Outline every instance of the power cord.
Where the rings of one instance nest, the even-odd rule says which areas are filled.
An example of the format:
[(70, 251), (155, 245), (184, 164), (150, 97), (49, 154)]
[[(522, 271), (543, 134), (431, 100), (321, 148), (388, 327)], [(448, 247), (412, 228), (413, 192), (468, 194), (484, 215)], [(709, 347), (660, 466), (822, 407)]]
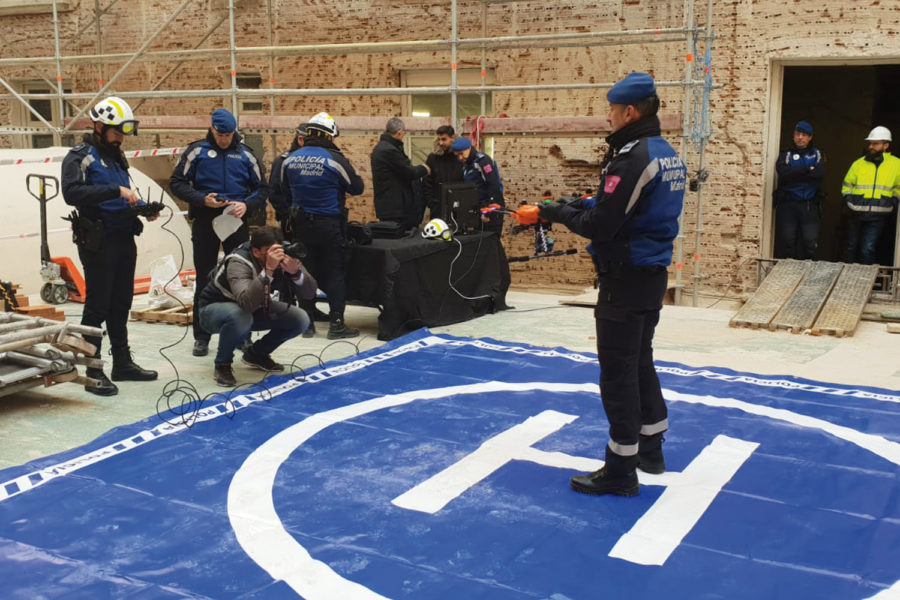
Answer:
[[(267, 402), (273, 397), (270, 388), (266, 381), (268, 372), (258, 381), (240, 384), (225, 391), (217, 390), (201, 396), (196, 386), (187, 379), (182, 378), (175, 363), (164, 352), (177, 346), (186, 339), (189, 327), (185, 327), (181, 337), (173, 343), (159, 348), (158, 352), (171, 367), (175, 375), (174, 379), (165, 383), (156, 403), (157, 416), (163, 421), (171, 425), (182, 425), (189, 428), (195, 424), (205, 403), (218, 396), (224, 396), (225, 416), (230, 419), (234, 417), (236, 409), (232, 398), (249, 393), (260, 395), (263, 400)], [(358, 354), (360, 350), (359, 343), (354, 343), (347, 340), (337, 340), (323, 347), (318, 355), (311, 353), (304, 353), (295, 357), (290, 364), (289, 376), (295, 380), (306, 381), (306, 371), (297, 364), (305, 357), (311, 357), (317, 362), (315, 366), (320, 368), (327, 362), (322, 358), (328, 350), (337, 344), (348, 344), (354, 348), (353, 354)], [(187, 305), (179, 298), (169, 291), (169, 286), (182, 271), (185, 259), (184, 247), (178, 235), (168, 226), (176, 213), (169, 206), (168, 218), (161, 224), (161, 228), (173, 236), (178, 244), (180, 256), (177, 272), (163, 285), (163, 292), (186, 310)], [(367, 337), (361, 337), (360, 343)], [(195, 313), (194, 318), (200, 317)]]

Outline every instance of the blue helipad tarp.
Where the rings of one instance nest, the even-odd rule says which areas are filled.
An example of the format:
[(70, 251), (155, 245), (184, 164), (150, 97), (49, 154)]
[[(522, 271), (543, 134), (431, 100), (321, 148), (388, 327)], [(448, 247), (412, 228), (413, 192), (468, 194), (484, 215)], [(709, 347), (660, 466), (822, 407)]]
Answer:
[(234, 415), (224, 403), (204, 408), (193, 427), (166, 424), (155, 418), (111, 431), (85, 447), (0, 472), (0, 595), (4, 598), (247, 598), (489, 600), (633, 598), (704, 599), (814, 598), (886, 600), (900, 595), (900, 393), (660, 363), (658, 369), (671, 414), (665, 447), (667, 474), (641, 477), (641, 494), (633, 498), (583, 496), (568, 489), (571, 474), (598, 468), (607, 436), (597, 385), (599, 369), (592, 354), (438, 335), (422, 331), (308, 374), (304, 379), (269, 378), (267, 393), (234, 398)]

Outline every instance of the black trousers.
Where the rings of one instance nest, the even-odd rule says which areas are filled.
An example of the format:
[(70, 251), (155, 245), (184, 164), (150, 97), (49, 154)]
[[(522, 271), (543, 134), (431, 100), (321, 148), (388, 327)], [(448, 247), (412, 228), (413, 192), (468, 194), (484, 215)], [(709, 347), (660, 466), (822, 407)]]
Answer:
[(819, 202), (817, 198), (810, 200), (796, 200), (784, 201), (775, 207), (775, 241), (774, 254), (775, 258), (816, 259), (821, 224)]
[(668, 275), (664, 267), (646, 270), (633, 269), (616, 276), (601, 276), (597, 305), (595, 311), (601, 394), (603, 404), (609, 424), (610, 441), (606, 449), (606, 465), (613, 471), (630, 471), (637, 467), (638, 452), (653, 448), (643, 448), (645, 443), (658, 444), (661, 440), (661, 434), (667, 427), (667, 410), (653, 362), (652, 342), (667, 286)]
[[(134, 278), (136, 259), (136, 247), (133, 235), (129, 234), (104, 235), (99, 250), (91, 251), (79, 247), (78, 251), (85, 279), (86, 295), (81, 325), (99, 327), (105, 322), (111, 347), (115, 349), (122, 349), (128, 346), (127, 324), (132, 303), (134, 290)], [(100, 355), (102, 337), (85, 336), (86, 340), (97, 347), (97, 356)]]
[[(246, 222), (239, 229), (221, 243), (212, 226), (212, 219), (206, 218), (197, 218), (192, 225), (192, 243), (194, 264), (196, 275), (196, 287), (193, 301), (194, 307), (199, 307), (199, 297), (202, 290), (209, 281), (210, 274), (217, 264), (219, 249), (221, 245), (226, 255), (230, 253), (239, 245), (249, 239), (249, 232)], [(193, 324), (193, 334), (195, 340), (209, 342), (211, 334), (200, 326), (199, 319), (195, 313)]]
[(336, 217), (299, 214), (294, 221), (294, 240), (302, 242), (307, 250), (307, 255), (303, 262), (327, 296), (330, 312), (343, 315), (346, 304), (346, 278), (348, 251), (345, 233), (346, 226), (342, 217)]

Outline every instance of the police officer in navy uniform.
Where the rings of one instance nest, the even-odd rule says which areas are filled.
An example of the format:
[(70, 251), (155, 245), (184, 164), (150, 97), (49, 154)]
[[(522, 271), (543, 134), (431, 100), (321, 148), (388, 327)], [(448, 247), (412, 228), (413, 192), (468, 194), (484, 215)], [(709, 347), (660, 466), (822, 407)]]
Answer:
[[(129, 105), (119, 97), (108, 97), (97, 104), (89, 111), (94, 127), (66, 156), (62, 165), (62, 194), (67, 204), (77, 207), (80, 217), (73, 225), (78, 239), (78, 251), (85, 278), (86, 296), (81, 324), (93, 327), (106, 323), (113, 358), (112, 381), (148, 381), (157, 379), (157, 372), (143, 369), (133, 362), (128, 343), (127, 323), (133, 298), (136, 257), (135, 236), (141, 233), (143, 226), (132, 207), (143, 203), (136, 191), (131, 188), (127, 162), (120, 148), (125, 135), (137, 135), (138, 124)], [(119, 388), (106, 377), (101, 368), (87, 368), (85, 376), (100, 381), (99, 386), (85, 386), (87, 391), (106, 396), (117, 394)], [(86, 340), (97, 348), (95, 357), (100, 357), (101, 338), (86, 336)], [(155, 220), (157, 216), (148, 216), (147, 220)]]
[(816, 259), (818, 240), (820, 233), (820, 202), (819, 189), (825, 173), (825, 155), (811, 144), (813, 133), (812, 125), (806, 121), (801, 121), (796, 124), (793, 134), (793, 145), (780, 154), (776, 163), (776, 171), (778, 175), (778, 185), (773, 195), (775, 218), (775, 258)]
[[(224, 240), (219, 240), (213, 228), (213, 220), (229, 206), (232, 216), (243, 219), (250, 210), (263, 206), (266, 200), (267, 189), (263, 168), (255, 156), (251, 148), (242, 143), (242, 137), (236, 132), (237, 120), (229, 111), (219, 107), (211, 116), (211, 126), (206, 137), (190, 144), (179, 161), (170, 179), (171, 190), (178, 198), (189, 204), (189, 216), (192, 220), (192, 241), (196, 283), (194, 306), (199, 306), (199, 296), (217, 262), (220, 244), (228, 255), (239, 245), (249, 239), (248, 227), (246, 223)], [(201, 327), (196, 317), (193, 324), (194, 343), (193, 356), (206, 356), (211, 335)]]
[[(268, 199), (275, 212), (276, 220), (280, 223), (284, 239), (289, 242), (293, 240), (293, 219), (291, 212), (290, 202), (285, 196), (281, 188), (281, 173), (284, 160), (303, 146), (307, 123), (303, 122), (299, 124), (295, 131), (295, 135), (289, 149), (274, 159), (270, 173)], [(315, 305), (315, 297), (309, 300), (301, 299), (301, 305), (310, 317), (310, 327), (303, 333), (303, 337), (313, 337), (315, 333), (314, 321), (329, 322), (329, 315), (318, 309)]]
[(284, 160), (280, 172), (282, 193), (290, 202), (294, 216), (294, 239), (302, 242), (308, 251), (304, 263), (327, 296), (329, 307), (329, 328), (327, 336), (330, 340), (359, 336), (359, 330), (345, 326), (344, 315), (346, 303), (346, 273), (348, 256), (346, 194), (357, 195), (363, 192), (365, 184), (332, 140), (339, 135), (338, 126), (329, 114), (322, 112), (314, 116), (307, 124), (304, 145)]
[(570, 478), (571, 488), (583, 493), (633, 496), (639, 492), (636, 467), (650, 473), (664, 473), (665, 467), (661, 445), (668, 426), (667, 411), (653, 362), (652, 342), (667, 286), (667, 268), (672, 259), (673, 241), (678, 231), (678, 218), (682, 209), (686, 172), (682, 160), (660, 134), (659, 103), (653, 78), (647, 73), (631, 73), (612, 87), (607, 95), (612, 133), (607, 139), (610, 146), (601, 164), (602, 176), (594, 207), (586, 209), (580, 200), (573, 203), (553, 203), (542, 206), (540, 216), (548, 221), (562, 223), (576, 233), (590, 239), (599, 280), (599, 293), (595, 313), (602, 402), (609, 422), (610, 439), (605, 450), (605, 465), (595, 472)]
[[(501, 208), (505, 207), (502, 181), (496, 164), (490, 156), (474, 149), (469, 138), (465, 137), (458, 137), (451, 144), (451, 149), (463, 165), (463, 181), (470, 182), (476, 185), (479, 207), (485, 207), (491, 204), (499, 204)], [(481, 217), (484, 224), (484, 230), (496, 232), (498, 236), (502, 234), (503, 214), (495, 211)]]

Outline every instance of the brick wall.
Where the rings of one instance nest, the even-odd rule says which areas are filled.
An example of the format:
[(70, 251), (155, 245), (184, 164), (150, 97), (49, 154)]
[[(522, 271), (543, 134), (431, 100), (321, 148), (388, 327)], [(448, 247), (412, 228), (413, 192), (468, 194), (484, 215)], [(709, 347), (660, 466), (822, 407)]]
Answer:
[[(900, 7), (896, 2), (839, 3), (804, 0), (714, 0), (713, 78), (720, 88), (712, 92), (711, 115), (713, 134), (703, 158), (711, 176), (702, 196), (703, 231), (700, 251), (703, 288), (745, 290), (755, 286), (755, 257), (762, 253), (764, 189), (771, 170), (766, 164), (768, 126), (772, 63), (778, 60), (855, 59), (897, 61)], [(450, 27), (450, 2), (273, 0), (274, 45), (447, 39)], [(633, 70), (649, 70), (659, 81), (684, 79), (686, 45), (681, 42), (549, 48), (529, 47), (489, 50), (486, 57), (499, 85), (612, 81)], [(564, 137), (544, 135), (496, 136), (494, 150), (511, 204), (537, 200), (546, 188), (557, 194), (597, 187), (597, 164), (606, 145), (601, 137)], [(489, 5), (488, 37), (563, 32), (677, 28), (683, 26), (683, 0), (622, 0), (618, 1), (574, 1), (560, 7), (537, 1)], [(449, 66), (449, 51), (278, 57), (272, 74), (266, 57), (240, 57), (236, 70), (261, 72), (265, 84), (272, 75), (277, 88), (398, 87), (402, 69)], [(493, 113), (510, 116), (603, 116), (608, 110), (601, 90), (495, 92)], [(134, 52), (180, 3), (176, 0), (133, 0), (116, 4), (101, 18), (104, 52)], [(400, 96), (284, 96), (275, 100), (274, 113), (305, 118), (323, 109), (340, 115), (397, 115), (403, 110)], [(1, 57), (53, 56), (52, 20), (49, 15), (0, 17)], [(156, 41), (150, 50), (191, 49), (228, 10), (225, 0), (193, 2)], [(594, 276), (583, 254), (513, 265), (514, 282), (533, 286), (588, 285)], [(221, 88), (230, 78), (230, 58), (225, 52), (215, 60), (187, 60), (159, 89)], [(94, 3), (82, 2), (59, 16), (63, 54), (91, 54), (97, 51), (96, 30), (89, 25)], [(378, 133), (342, 135), (338, 142), (366, 182), (367, 192), (350, 203), (353, 218), (373, 218), (369, 154)], [(269, 43), (265, 3), (238, 2), (235, 33), (237, 46), (262, 46)], [(218, 99), (173, 98), (147, 101), (138, 112), (165, 115), (207, 114), (218, 105), (230, 106), (229, 96)], [(115, 90), (148, 89), (177, 63), (170, 61), (136, 62), (114, 85)], [(100, 72), (96, 65), (65, 63), (62, 76), (78, 91), (96, 91)], [(687, 193), (684, 214), (685, 270), (692, 271), (697, 218), (697, 194)], [(460, 38), (481, 37), (481, 1), (459, 2)], [(44, 77), (55, 81), (55, 64), (15, 67), (0, 64), (0, 74), (7, 82)], [(128, 148), (183, 145), (199, 134), (169, 134), (127, 140)], [(660, 88), (664, 113), (682, 113), (684, 93), (678, 88)], [(509, 255), (531, 254), (530, 235), (505, 239)], [(586, 241), (564, 231), (554, 231), (558, 248), (583, 247)], [(202, 48), (228, 46), (227, 18)], [(480, 50), (463, 50), (458, 57), (460, 67), (480, 65)], [(14, 103), (0, 98), (0, 119), (9, 123)], [(699, 154), (689, 146), (686, 157), (692, 170), (698, 168)], [(697, 3), (694, 10), (700, 25), (706, 21), (706, 3)], [(122, 62), (103, 65), (108, 80)], [(289, 146), (289, 135), (278, 136), (278, 151)], [(677, 132), (666, 132), (677, 149), (682, 148)], [(0, 147), (11, 147), (11, 137), (0, 136)]]

